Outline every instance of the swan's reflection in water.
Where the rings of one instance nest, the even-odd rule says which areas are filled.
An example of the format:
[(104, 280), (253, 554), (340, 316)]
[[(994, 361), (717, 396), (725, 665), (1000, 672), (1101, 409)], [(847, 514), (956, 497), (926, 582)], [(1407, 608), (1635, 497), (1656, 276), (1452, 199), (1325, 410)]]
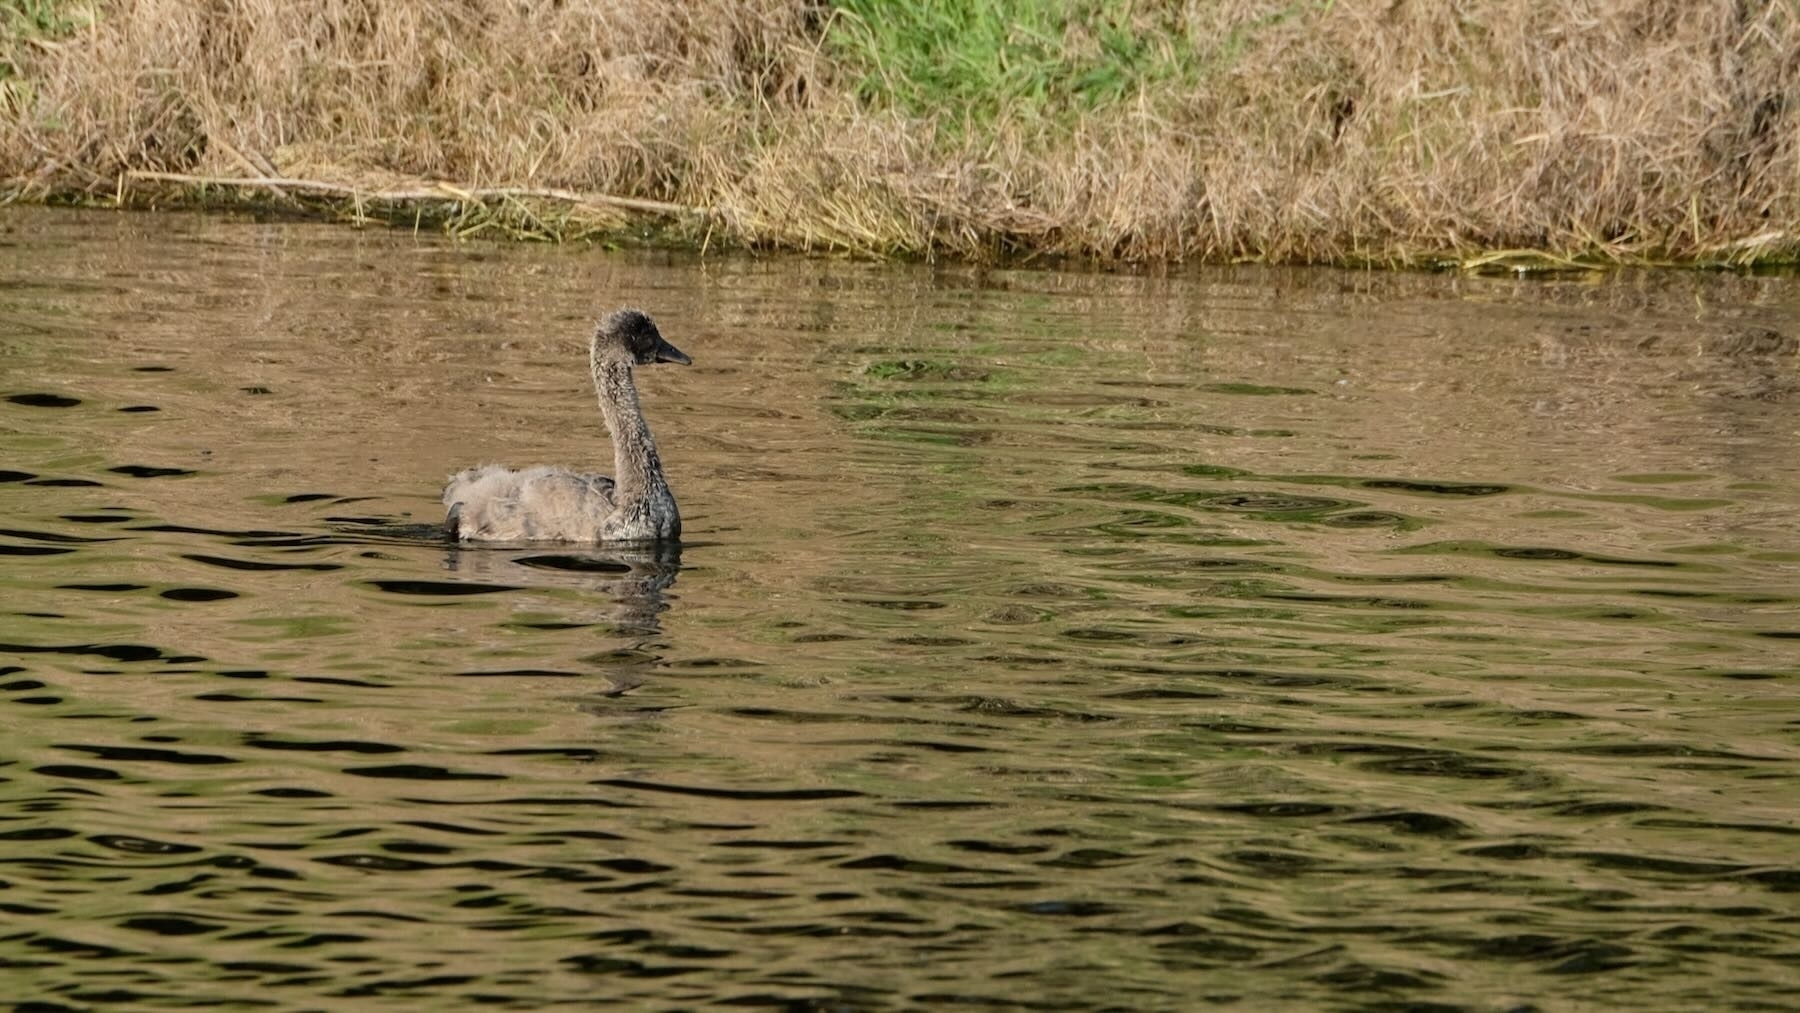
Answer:
[(681, 547), (677, 544), (640, 546), (606, 546), (576, 551), (549, 547), (508, 549), (453, 547), (447, 551), (444, 569), (479, 582), (524, 587), (550, 587), (589, 592), (610, 605), (581, 616), (582, 621), (611, 623), (621, 634), (651, 636), (661, 633), (659, 615), (668, 608), (667, 595), (681, 568)]
[(571, 623), (609, 627), (622, 642), (606, 653), (606, 675), (612, 686), (601, 695), (618, 696), (640, 685), (663, 657), (661, 616), (669, 607), (670, 591), (681, 569), (681, 545), (657, 543), (640, 545), (606, 545), (576, 550), (561, 546), (516, 547), (508, 548), (451, 546), (446, 553), (443, 567), (461, 578), (499, 586), (564, 589), (581, 592), (581, 605), (564, 613)]

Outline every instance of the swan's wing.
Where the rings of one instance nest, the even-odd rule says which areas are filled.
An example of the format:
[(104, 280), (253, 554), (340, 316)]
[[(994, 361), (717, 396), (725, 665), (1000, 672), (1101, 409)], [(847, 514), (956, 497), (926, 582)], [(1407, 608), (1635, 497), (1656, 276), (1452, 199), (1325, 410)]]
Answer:
[(541, 467), (516, 470), (490, 465), (464, 471), (450, 478), (442, 497), (448, 509), (446, 527), (451, 536), (463, 541), (544, 541), (595, 542), (601, 521), (613, 511), (613, 481), (605, 476), (581, 474), (560, 468)]

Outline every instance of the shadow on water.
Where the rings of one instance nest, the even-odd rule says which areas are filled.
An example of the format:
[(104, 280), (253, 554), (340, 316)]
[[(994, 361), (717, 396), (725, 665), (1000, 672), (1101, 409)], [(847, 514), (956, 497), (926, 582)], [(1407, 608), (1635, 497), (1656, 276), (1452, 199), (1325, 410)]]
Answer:
[[(440, 524), (416, 524), (375, 517), (328, 517), (347, 544), (442, 547), (445, 579), (375, 579), (369, 583), (384, 593), (419, 599), (453, 601), (464, 596), (515, 593), (534, 587), (567, 590), (601, 606), (588, 608), (578, 617), (516, 621), (520, 630), (556, 631), (603, 628), (618, 636), (637, 639), (614, 653), (632, 662), (608, 667), (609, 695), (618, 695), (636, 688), (661, 658), (653, 649), (662, 631), (661, 615), (669, 609), (669, 592), (681, 571), (683, 546), (677, 543), (576, 546), (550, 544), (500, 545), (463, 545), (448, 537)], [(464, 676), (515, 677), (573, 677), (575, 673), (535, 668), (459, 672)]]
[(571, 545), (564, 543), (460, 543), (448, 537), (440, 524), (421, 524), (376, 517), (327, 517), (335, 536), (302, 541), (302, 536), (282, 536), (287, 544), (327, 544), (335, 538), (340, 545), (438, 546), (444, 548), (443, 569), (454, 575), (485, 579), (507, 576), (601, 592), (625, 600), (647, 599), (657, 612), (662, 610), (661, 593), (673, 583), (681, 567), (682, 545), (678, 543)]
[[(1790, 279), (1646, 275), (1551, 281), (1241, 270), (1145, 277), (460, 246), (402, 235), (169, 216), (59, 215), (11, 210), (0, 254), (0, 875), (0, 972), (22, 1009), (477, 1007), (777, 1008), (1416, 1009), (1793, 1008), (1796, 931), (1794, 644), (1800, 637), (1800, 463), (1793, 454), (1800, 300)], [(581, 362), (596, 293), (650, 307), (696, 365), (643, 377), (643, 399), (693, 539), (681, 550), (452, 546), (441, 536), (440, 480), (473, 461), (583, 463), (609, 456)]]
[[(614, 695), (636, 688), (662, 658), (653, 649), (662, 632), (661, 615), (669, 609), (668, 594), (681, 569), (682, 548), (679, 544), (641, 546), (604, 546), (577, 553), (538, 550), (525, 553), (487, 548), (450, 548), (444, 568), (462, 577), (491, 582), (483, 587), (517, 587), (545, 584), (576, 590), (610, 604), (580, 620), (570, 617), (521, 623), (526, 628), (546, 630), (575, 629), (587, 624), (608, 625), (619, 636), (642, 638), (614, 651), (622, 657), (639, 656), (633, 663), (608, 668)], [(430, 589), (404, 593), (433, 593)]]

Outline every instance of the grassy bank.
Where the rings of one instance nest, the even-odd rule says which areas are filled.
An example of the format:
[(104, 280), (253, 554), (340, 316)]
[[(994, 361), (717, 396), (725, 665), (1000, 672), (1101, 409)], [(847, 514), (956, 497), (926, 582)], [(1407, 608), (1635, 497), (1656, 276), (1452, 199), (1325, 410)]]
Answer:
[(1557, 4), (1494, 0), (1187, 0), (835, 0), (571, 0), (558, 4), (502, 0), (0, 0), (0, 186), (13, 199), (197, 203), (246, 202), (540, 238), (643, 233), (700, 244), (987, 258), (1043, 254), (1119, 259), (1419, 263), (1670, 261), (1733, 264), (1792, 262), (1800, 252), (1800, 6), (1788, 0), (1573, 0)]

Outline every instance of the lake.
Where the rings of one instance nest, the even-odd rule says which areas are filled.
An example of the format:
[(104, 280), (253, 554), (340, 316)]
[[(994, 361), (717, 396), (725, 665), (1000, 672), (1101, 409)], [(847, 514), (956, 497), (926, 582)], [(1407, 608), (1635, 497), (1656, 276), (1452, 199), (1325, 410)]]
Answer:
[[(0, 226), (0, 980), (25, 1009), (883, 1008), (1496, 1010), (1800, 1008), (1800, 289), (1796, 278), (1631, 272), (1534, 278), (1229, 268), (1110, 273), (456, 243), (435, 235), (218, 217), (3, 208)], [(620, 304), (644, 307), (695, 364), (640, 368), (641, 395), (686, 523), (680, 548), (454, 547), (439, 534), (444, 477), (482, 461), (612, 468), (584, 357), (594, 318)]]

